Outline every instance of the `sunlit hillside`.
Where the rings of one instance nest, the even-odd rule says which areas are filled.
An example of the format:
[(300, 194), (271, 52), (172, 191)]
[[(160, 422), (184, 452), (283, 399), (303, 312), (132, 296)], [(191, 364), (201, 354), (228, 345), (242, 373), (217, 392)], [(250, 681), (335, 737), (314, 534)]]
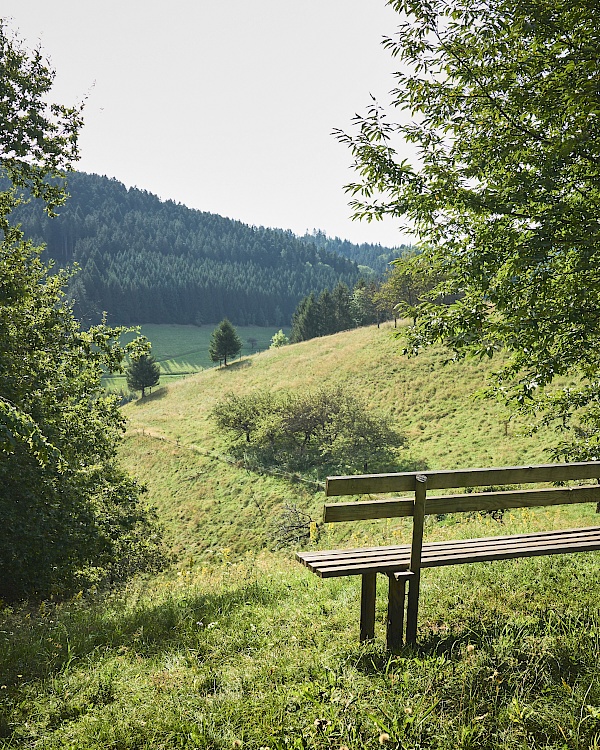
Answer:
[[(179, 560), (162, 574), (134, 579), (126, 589), (77, 595), (72, 601), (0, 609), (1, 648), (0, 747), (121, 749), (318, 750), (394, 748), (487, 749), (599, 747), (600, 731), (598, 552), (427, 569), (421, 583), (419, 647), (394, 653), (385, 650), (387, 582), (379, 575), (374, 642), (358, 643), (360, 576), (321, 580), (293, 560), (293, 548), (271, 552), (270, 526), (286, 502), (296, 504), (318, 519), (324, 496), (314, 485), (247, 471), (225, 461), (222, 440), (208, 414), (227, 390), (247, 391), (264, 387), (306, 389), (322, 383), (342, 383), (361, 392), (372, 408), (386, 409), (409, 438), (412, 458), (435, 467), (512, 464), (543, 460), (549, 436), (523, 437), (517, 424), (506, 425), (499, 406), (476, 398), (488, 365), (469, 362), (444, 366), (444, 353), (432, 351), (410, 361), (402, 356), (388, 329), (369, 328), (265, 352), (220, 370), (212, 369), (173, 384), (124, 409), (131, 422), (122, 455), (129, 468), (148, 484), (149, 498), (157, 507)], [(596, 524), (595, 505), (516, 510), (498, 519), (471, 514), (440, 520), (428, 515), (425, 539), (454, 539)], [(408, 538), (408, 519), (320, 527), (320, 537), (301, 545), (387, 544)]]
[(545, 435), (527, 436), (519, 422), (508, 422), (501, 406), (478, 396), (491, 364), (472, 361), (446, 364), (448, 354), (441, 350), (429, 351), (412, 359), (404, 356), (391, 326), (363, 328), (272, 350), (246, 358), (226, 368), (208, 370), (159, 389), (150, 396), (127, 405), (124, 410), (130, 424), (122, 453), (127, 468), (147, 483), (149, 501), (158, 507), (176, 551), (186, 555), (220, 556), (222, 548), (237, 553), (269, 546), (273, 523), (287, 502), (307, 511), (316, 520), (320, 519), (323, 495), (314, 484), (251, 472), (227, 462), (225, 441), (211, 418), (211, 408), (228, 392), (246, 393), (266, 388), (304, 390), (337, 383), (362, 396), (370, 408), (390, 414), (398, 428), (408, 437), (408, 448), (399, 469), (425, 465), (431, 468), (513, 465), (548, 460)]

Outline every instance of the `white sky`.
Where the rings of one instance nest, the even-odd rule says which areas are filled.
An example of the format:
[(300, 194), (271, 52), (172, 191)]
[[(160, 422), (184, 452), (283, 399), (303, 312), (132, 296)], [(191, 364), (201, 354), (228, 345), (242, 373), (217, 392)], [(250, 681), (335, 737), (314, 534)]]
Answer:
[(333, 127), (348, 129), (353, 114), (364, 111), (372, 95), (387, 103), (395, 63), (380, 45), (383, 34), (394, 34), (398, 16), (381, 0), (144, 0), (3, 0), (1, 14), (29, 48), (40, 44), (57, 72), (53, 100), (71, 105), (87, 96), (79, 170), (102, 174), (192, 207), (240, 220), (249, 224), (288, 228), (299, 234), (317, 228), (353, 241), (395, 245), (408, 239), (399, 233), (397, 220), (373, 223), (352, 222), (343, 185), (354, 179), (350, 152), (331, 135)]

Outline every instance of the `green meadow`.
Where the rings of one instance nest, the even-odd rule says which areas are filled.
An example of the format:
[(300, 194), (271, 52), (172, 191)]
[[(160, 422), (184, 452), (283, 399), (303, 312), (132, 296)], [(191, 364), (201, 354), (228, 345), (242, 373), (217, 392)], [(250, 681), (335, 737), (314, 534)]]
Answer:
[[(148, 338), (152, 345), (152, 353), (161, 367), (161, 384), (167, 384), (183, 376), (192, 374), (216, 366), (209, 358), (209, 347), (211, 336), (215, 326), (211, 325), (196, 326), (192, 325), (168, 325), (146, 324), (141, 326), (141, 334)], [(269, 348), (271, 338), (279, 330), (277, 327), (235, 326), (243, 344), (241, 355), (243, 357)], [(128, 391), (125, 375), (106, 376), (103, 381), (107, 391)], [(123, 342), (133, 338), (133, 333), (123, 337)]]
[[(319, 523), (324, 496), (312, 479), (252, 471), (228, 459), (225, 440), (211, 420), (211, 409), (227, 391), (306, 389), (338, 384), (360, 393), (370, 409), (387, 413), (409, 441), (401, 463), (439, 468), (512, 465), (547, 461), (553, 433), (528, 434), (526, 425), (508, 417), (499, 405), (479, 397), (491, 364), (477, 361), (447, 362), (447, 353), (438, 349), (407, 360), (388, 326), (347, 332), (249, 356), (225, 368), (211, 368), (159, 387), (149, 396), (123, 407), (130, 424), (120, 453), (125, 466), (148, 486), (147, 501), (157, 508), (173, 558), (172, 566), (160, 575), (135, 579), (123, 590), (82, 594), (69, 601), (0, 608), (0, 748), (148, 750), (152, 749), (347, 750), (388, 747), (403, 750), (507, 749), (584, 750), (600, 746), (600, 570), (597, 553), (536, 558), (426, 570), (423, 574), (418, 646), (391, 653), (385, 650), (386, 582), (380, 577), (375, 642), (358, 643), (360, 578), (320, 580), (294, 561), (294, 549), (400, 543), (409, 540), (410, 523), (405, 519), (324, 526)], [(425, 540), (494, 535), (597, 524), (594, 506), (562, 506), (508, 512), (499, 520), (478, 513), (426, 519)], [(291, 503), (315, 520), (311, 537), (283, 548), (275, 542), (277, 526)], [(167, 337), (154, 350), (177, 355)]]

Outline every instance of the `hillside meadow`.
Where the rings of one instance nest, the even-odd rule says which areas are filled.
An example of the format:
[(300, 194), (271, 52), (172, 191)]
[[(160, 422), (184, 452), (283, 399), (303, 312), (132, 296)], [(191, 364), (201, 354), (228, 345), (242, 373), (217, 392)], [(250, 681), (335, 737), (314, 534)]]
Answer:
[[(161, 385), (166, 385), (180, 378), (216, 366), (210, 359), (209, 347), (214, 325), (172, 325), (145, 324), (140, 327), (140, 333), (152, 343), (152, 353), (161, 368)], [(236, 330), (242, 341), (241, 357), (268, 349), (272, 336), (280, 329), (275, 326), (266, 327), (254, 326), (236, 326)], [(111, 392), (128, 392), (125, 374), (106, 376), (103, 380), (104, 387)], [(133, 333), (123, 336), (123, 342), (133, 338)]]
[[(250, 472), (227, 461), (224, 441), (209, 416), (213, 406), (227, 391), (248, 392), (256, 388), (310, 389), (322, 384), (342, 384), (361, 393), (370, 408), (389, 412), (410, 441), (403, 462), (439, 468), (545, 462), (552, 435), (527, 436), (517, 422), (508, 422), (500, 406), (478, 398), (489, 363), (469, 362), (443, 364), (447, 354), (437, 349), (413, 359), (403, 358), (389, 328), (367, 328), (255, 355), (226, 368), (208, 370), (164, 387), (123, 409), (131, 422), (122, 449), (123, 462), (148, 485), (147, 499), (156, 506), (174, 553), (173, 567), (156, 577), (135, 579), (123, 591), (81, 593), (71, 601), (0, 609), (0, 748), (140, 750), (154, 748), (279, 750), (395, 748), (402, 750), (507, 749), (582, 750), (600, 745), (600, 619), (598, 608), (600, 573), (595, 553), (426, 570), (423, 574), (418, 648), (389, 653), (384, 649), (386, 585), (380, 576), (375, 642), (358, 643), (359, 578), (320, 580), (293, 560), (293, 548), (276, 549), (270, 528), (286, 502), (296, 504), (318, 521), (324, 497), (313, 482)], [(478, 514), (427, 520), (425, 535), (429, 540), (596, 524), (593, 506), (562, 507), (507, 512), (501, 522)], [(409, 525), (401, 520), (322, 527), (303, 546), (386, 544), (408, 539)]]
[[(359, 395), (369, 408), (389, 415), (409, 442), (398, 469), (507, 465), (547, 461), (544, 433), (528, 437), (522, 423), (510, 421), (500, 405), (479, 397), (490, 363), (477, 361), (449, 362), (446, 351), (434, 350), (410, 359), (401, 355), (401, 344), (392, 337), (392, 326), (363, 328), (263, 352), (223, 368), (214, 368), (156, 390), (150, 397), (130, 403), (123, 409), (130, 422), (122, 453), (126, 466), (148, 483), (148, 500), (159, 508), (177, 553), (210, 555), (223, 546), (238, 554), (268, 545), (273, 523), (287, 502), (298, 506), (319, 521), (324, 496), (312, 482), (292, 482), (271, 475), (251, 473), (226, 461), (226, 437), (218, 431), (210, 414), (213, 407), (229, 390), (241, 394), (265, 390), (306, 390), (339, 385)], [(350, 527), (329, 531), (337, 541), (358, 532)], [(361, 524), (361, 534), (369, 525)]]

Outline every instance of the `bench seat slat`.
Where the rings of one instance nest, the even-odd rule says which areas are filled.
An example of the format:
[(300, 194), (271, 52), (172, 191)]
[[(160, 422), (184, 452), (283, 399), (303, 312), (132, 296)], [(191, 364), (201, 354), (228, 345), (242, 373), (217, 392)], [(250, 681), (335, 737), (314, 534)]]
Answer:
[(548, 542), (544, 544), (538, 544), (534, 546), (518, 547), (504, 547), (500, 546), (486, 550), (465, 551), (436, 556), (432, 555), (422, 560), (422, 567), (442, 567), (448, 565), (464, 564), (489, 561), (493, 561), (526, 557), (542, 556), (600, 550), (600, 536), (596, 539), (574, 540), (557, 543)]
[[(429, 543), (423, 544), (424, 550), (431, 549), (440, 550), (444, 548), (458, 549), (462, 546), (467, 547), (475, 546), (480, 547), (488, 543), (495, 543), (499, 540), (513, 541), (517, 543), (524, 543), (530, 540), (537, 540), (546, 538), (552, 540), (570, 535), (585, 536), (594, 536), (600, 532), (600, 527), (583, 527), (570, 529), (528, 533), (503, 537), (498, 536), (462, 539)], [(388, 546), (349, 549), (340, 549), (298, 553), (298, 558), (303, 562), (315, 562), (335, 558), (348, 558), (358, 555), (367, 555), (373, 552), (380, 552), (411, 549), (409, 545), (392, 545)]]
[[(581, 528), (547, 532), (537, 532), (520, 535), (427, 543), (423, 545), (421, 564), (423, 568), (544, 555), (600, 550), (600, 527)], [(410, 560), (410, 548), (407, 544), (394, 546), (365, 548), (350, 550), (337, 550), (297, 553), (297, 559), (320, 577), (335, 577), (360, 574), (373, 571), (385, 573), (407, 570)]]

